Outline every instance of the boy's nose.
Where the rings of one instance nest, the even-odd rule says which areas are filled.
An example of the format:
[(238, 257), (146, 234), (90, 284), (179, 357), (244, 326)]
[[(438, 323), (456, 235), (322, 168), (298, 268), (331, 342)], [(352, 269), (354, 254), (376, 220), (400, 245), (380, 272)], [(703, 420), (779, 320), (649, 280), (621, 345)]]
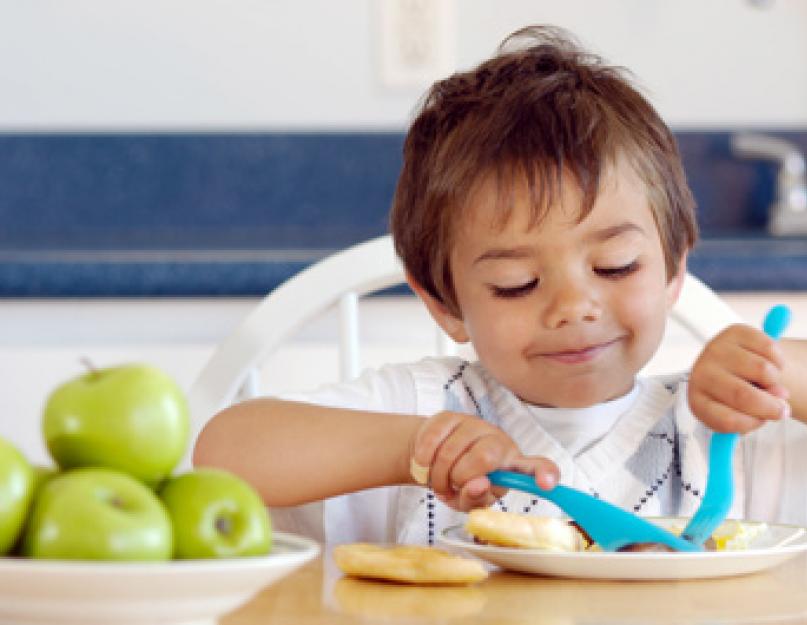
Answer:
[(594, 293), (583, 286), (572, 283), (567, 283), (556, 290), (544, 314), (544, 324), (550, 328), (557, 328), (571, 324), (596, 321), (601, 315), (601, 307)]

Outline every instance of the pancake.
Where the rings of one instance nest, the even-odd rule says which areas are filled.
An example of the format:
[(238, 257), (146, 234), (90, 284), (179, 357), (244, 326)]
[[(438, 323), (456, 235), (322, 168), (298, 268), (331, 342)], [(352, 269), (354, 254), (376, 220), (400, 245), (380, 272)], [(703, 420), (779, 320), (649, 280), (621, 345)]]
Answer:
[(480, 561), (451, 554), (443, 550), (432, 547), (409, 545), (384, 546), (366, 543), (355, 543), (336, 546), (333, 551), (334, 562), (346, 574), (354, 577), (375, 579), (414, 584), (467, 584), (477, 582), (487, 577), (487, 572)]
[(476, 539), (484, 543), (500, 546), (539, 549), (558, 552), (572, 552), (585, 550), (589, 543), (575, 525), (565, 519), (549, 517), (539, 517), (482, 508), (473, 510), (468, 515), (464, 529)]

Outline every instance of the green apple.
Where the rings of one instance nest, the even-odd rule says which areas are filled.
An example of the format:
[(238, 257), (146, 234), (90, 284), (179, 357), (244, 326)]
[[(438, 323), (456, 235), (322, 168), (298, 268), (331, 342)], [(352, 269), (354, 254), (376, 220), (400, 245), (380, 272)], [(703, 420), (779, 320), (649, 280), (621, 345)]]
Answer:
[(35, 500), (23, 535), (22, 554), (28, 557), (48, 559), (98, 560), (168, 560), (173, 550), (172, 526), (168, 513), (155, 493), (143, 483), (121, 472), (105, 468), (80, 468), (64, 472), (48, 480), (42, 487)]
[[(31, 503), (35, 502), (40, 491), (47, 482), (54, 477), (59, 474), (58, 469), (52, 466), (36, 465), (32, 465), (33, 478), (32, 489), (32, 496)], [(22, 554), (23, 531), (21, 531), (15, 545), (7, 552), (8, 555), (21, 556)], [(32, 506), (29, 506), (29, 511), (31, 510)]]
[(28, 461), (16, 447), (0, 437), (0, 555), (6, 554), (15, 544), (23, 528), (33, 496), (34, 488), (34, 472)]
[(33, 496), (35, 498), (42, 487), (51, 479), (59, 474), (59, 470), (56, 468), (51, 466), (37, 465), (32, 465), (33, 477)]
[(103, 466), (123, 471), (153, 486), (169, 475), (184, 453), (189, 436), (189, 418), (186, 397), (173, 379), (158, 369), (147, 365), (131, 364), (111, 368), (92, 370), (59, 386), (47, 399), (43, 416), (43, 434), (52, 458), (64, 469), (85, 466)]
[(226, 471), (208, 468), (202, 468), (171, 478), (164, 484), (159, 493), (172, 520), (174, 532), (174, 557), (183, 559), (236, 557), (268, 554), (271, 548), (272, 540), (271, 520), (265, 505), (253, 487), (240, 478)]

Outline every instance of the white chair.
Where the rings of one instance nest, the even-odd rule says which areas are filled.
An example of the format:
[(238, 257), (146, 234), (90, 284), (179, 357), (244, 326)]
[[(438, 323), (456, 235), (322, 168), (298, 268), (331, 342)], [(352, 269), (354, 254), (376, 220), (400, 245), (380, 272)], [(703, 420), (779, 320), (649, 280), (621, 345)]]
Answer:
[[(271, 292), (215, 350), (188, 392), (192, 421), (191, 441), (195, 441), (204, 424), (217, 412), (237, 399), (253, 397), (260, 394), (258, 370), (263, 362), (287, 339), (292, 336), (305, 324), (332, 307), (339, 307), (339, 329), (340, 377), (349, 380), (360, 373), (360, 361), (358, 301), (360, 297), (404, 282), (404, 270), (396, 256), (390, 236), (381, 236), (329, 256), (297, 274)], [(701, 342), (706, 341), (728, 325), (742, 320), (738, 314), (698, 279), (687, 274), (680, 297), (670, 316)], [(435, 355), (453, 354), (454, 344), (435, 325), (436, 332)], [(184, 467), (190, 466), (190, 449), (184, 461)]]

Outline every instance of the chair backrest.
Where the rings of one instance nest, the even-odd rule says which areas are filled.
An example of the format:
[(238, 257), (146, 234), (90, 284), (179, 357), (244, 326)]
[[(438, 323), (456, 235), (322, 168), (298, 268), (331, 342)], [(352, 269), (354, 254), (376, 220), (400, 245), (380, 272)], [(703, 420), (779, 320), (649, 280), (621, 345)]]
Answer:
[[(310, 321), (328, 309), (338, 306), (339, 328), (340, 377), (344, 380), (358, 376), (360, 366), (358, 301), (362, 296), (400, 284), (405, 281), (404, 271), (394, 251), (391, 237), (386, 235), (356, 245), (325, 258), (292, 277), (270, 293), (214, 351), (189, 391), (193, 441), (209, 418), (236, 399), (252, 397), (260, 393), (257, 371), (262, 363), (288, 338)], [(706, 341), (728, 325), (742, 320), (720, 297), (695, 277), (687, 274), (680, 297), (670, 316), (701, 342)], [(435, 325), (435, 355), (453, 354), (454, 345)], [(190, 465), (190, 449), (184, 463)]]

